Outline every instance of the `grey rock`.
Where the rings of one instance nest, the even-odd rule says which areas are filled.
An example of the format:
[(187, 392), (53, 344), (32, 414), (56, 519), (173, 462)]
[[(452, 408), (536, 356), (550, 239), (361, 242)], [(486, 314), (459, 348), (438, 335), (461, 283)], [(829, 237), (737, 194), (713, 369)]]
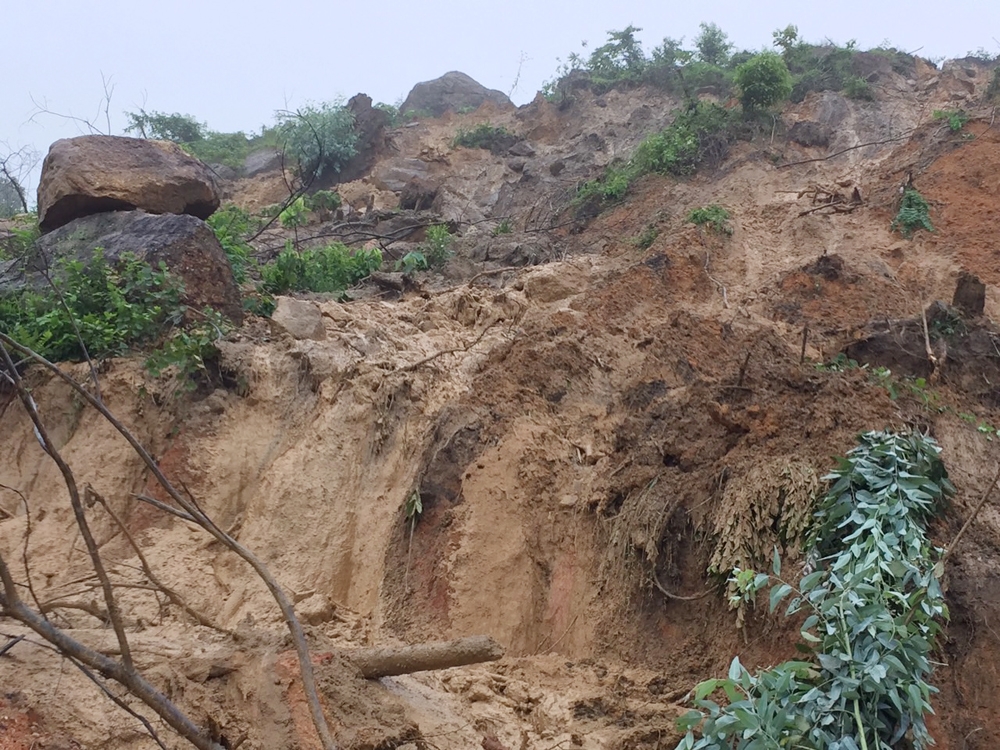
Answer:
[(249, 154), (244, 161), (243, 170), (244, 177), (253, 177), (263, 173), (280, 169), (281, 163), (281, 154), (277, 149), (271, 148), (267, 148)]
[(400, 109), (401, 112), (411, 111), (429, 114), (436, 117), (447, 111), (458, 111), (478, 108), (487, 101), (491, 101), (502, 107), (512, 108), (513, 104), (507, 96), (500, 91), (488, 89), (463, 72), (452, 71), (434, 80), (416, 84), (410, 92)]
[(34, 252), (21, 263), (0, 270), (0, 292), (26, 287), (40, 288), (46, 283), (40, 272), (44, 258), (52, 267), (57, 259), (68, 258), (90, 263), (96, 248), (101, 248), (103, 257), (109, 262), (115, 262), (125, 254), (131, 254), (155, 267), (162, 261), (170, 272), (179, 277), (184, 283), (184, 303), (195, 309), (211, 307), (237, 323), (242, 321), (241, 297), (229, 262), (213, 231), (201, 219), (188, 215), (167, 214), (159, 215), (131, 211), (102, 213), (77, 219), (43, 236), (37, 241)]

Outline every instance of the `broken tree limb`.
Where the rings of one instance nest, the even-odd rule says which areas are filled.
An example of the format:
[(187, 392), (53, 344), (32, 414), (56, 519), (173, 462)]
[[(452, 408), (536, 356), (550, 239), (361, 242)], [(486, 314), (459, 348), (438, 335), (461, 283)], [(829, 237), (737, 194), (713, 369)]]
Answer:
[(490, 636), (471, 636), (457, 640), (400, 647), (384, 647), (347, 651), (343, 654), (356, 666), (365, 678), (370, 679), (407, 674), (415, 672), (444, 669), (497, 660), (504, 656), (504, 648)]

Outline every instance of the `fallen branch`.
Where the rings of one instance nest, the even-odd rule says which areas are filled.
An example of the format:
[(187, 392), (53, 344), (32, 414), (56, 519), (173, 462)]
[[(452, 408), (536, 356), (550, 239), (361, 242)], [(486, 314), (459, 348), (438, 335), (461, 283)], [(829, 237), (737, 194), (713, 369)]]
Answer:
[(1000, 479), (1000, 468), (999, 466), (997, 472), (983, 496), (961, 528), (951, 542), (946, 548), (938, 565), (943, 569), (944, 564), (957, 546), (962, 537), (968, 528), (975, 519), (989, 498)]
[(396, 369), (395, 372), (410, 372), (442, 356), (449, 354), (466, 352), (479, 343), (484, 337), (487, 332), (501, 321), (495, 320), (483, 329), (483, 330), (474, 340), (462, 347), (443, 350), (436, 353), (414, 363)]
[(423, 671), (438, 670), (497, 660), (504, 656), (504, 648), (491, 637), (479, 635), (445, 642), (431, 643), (400, 647), (385, 647), (347, 651), (343, 653), (359, 670), (362, 675), (368, 679), (407, 674)]

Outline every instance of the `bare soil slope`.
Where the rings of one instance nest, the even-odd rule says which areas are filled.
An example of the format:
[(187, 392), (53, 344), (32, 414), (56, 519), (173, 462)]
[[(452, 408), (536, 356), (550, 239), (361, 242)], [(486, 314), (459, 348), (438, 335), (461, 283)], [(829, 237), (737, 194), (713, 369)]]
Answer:
[[(224, 344), (222, 366), (234, 386), (175, 400), (134, 361), (115, 361), (102, 376), (104, 398), (216, 521), (267, 560), (309, 625), (326, 704), (345, 748), (518, 748), (673, 748), (681, 699), (695, 681), (720, 673), (736, 653), (748, 664), (768, 665), (793, 653), (794, 631), (752, 611), (741, 627), (707, 570), (714, 556), (754, 563), (754, 552), (771, 550), (780, 517), (803, 512), (824, 473), (861, 430), (918, 425), (936, 436), (960, 495), (934, 534), (946, 544), (990, 481), (998, 455), (979, 424), (1000, 424), (1000, 355), (989, 319), (1000, 318), (993, 220), (999, 210), (997, 133), (986, 109), (957, 137), (930, 113), (945, 106), (975, 108), (987, 76), (923, 66), (913, 79), (886, 77), (875, 103), (861, 104), (830, 94), (814, 95), (783, 113), (786, 123), (817, 120), (834, 133), (829, 148), (805, 148), (777, 133), (734, 148), (720, 169), (683, 182), (647, 176), (622, 203), (583, 223), (563, 211), (574, 186), (663, 124), (674, 102), (645, 89), (581, 96), (563, 112), (541, 99), (513, 114), (477, 113), (418, 123), (396, 133), (398, 152), (380, 161), (371, 175), (342, 189), (363, 210), (371, 195), (390, 207), (396, 180), (413, 173), (440, 182), (436, 213), (464, 228), (458, 256), (443, 275), (427, 275), (417, 290), (388, 296), (371, 287), (350, 304), (318, 299), (325, 337), (301, 341), (253, 322)], [(32, 371), (34, 390), (66, 460), (118, 511), (162, 578), (227, 633), (205, 628), (138, 587), (128, 600), (138, 659), (175, 700), (241, 748), (317, 748), (288, 641), (267, 591), (240, 561), (184, 522), (155, 514), (133, 494), (158, 491), (127, 445), (60, 383)], [(951, 621), (939, 663), (933, 732), (941, 748), (993, 748), (1000, 741), (997, 621), (1000, 617), (1000, 513), (988, 505), (949, 565)], [(154, 747), (139, 725), (57, 656), (25, 640), (0, 659), (0, 748)], [(85, 606), (95, 599), (80, 543), (66, 545), (73, 523), (57, 471), (38, 446), (21, 408), (1, 405), (0, 484), (22, 491), (33, 512), (30, 536), (18, 495), (0, 489), (0, 546), (6, 559), (28, 559), (37, 597)], [(431, 640), (487, 632), (509, 648), (498, 664), (366, 682), (351, 673), (338, 648)], [(988, 283), (986, 314), (940, 334), (947, 353), (932, 385), (891, 393), (864, 369), (816, 369), (842, 351), (900, 376), (927, 375), (922, 333), (912, 322), (933, 299), (949, 300), (962, 269)], [(455, 130), (487, 119), (527, 138), (534, 155), (515, 165), (486, 151), (451, 148)], [(889, 230), (900, 186), (910, 173), (932, 205), (936, 231), (906, 241)], [(117, 579), (142, 583), (133, 551), (96, 507), (92, 519)], [(85, 642), (111, 649), (114, 635), (80, 607), (59, 609), (58, 618)], [(730, 209), (733, 235), (714, 235), (685, 222), (689, 210), (712, 202)], [(814, 189), (860, 191), (865, 202), (851, 213), (808, 212)], [(424, 511), (411, 526), (403, 509), (415, 491)], [(500, 217), (511, 217), (516, 232), (494, 238), (489, 231)], [(516, 257), (540, 264), (484, 276)], [(633, 240), (651, 225), (660, 231), (646, 250)], [(265, 179), (235, 195), (268, 195)]]

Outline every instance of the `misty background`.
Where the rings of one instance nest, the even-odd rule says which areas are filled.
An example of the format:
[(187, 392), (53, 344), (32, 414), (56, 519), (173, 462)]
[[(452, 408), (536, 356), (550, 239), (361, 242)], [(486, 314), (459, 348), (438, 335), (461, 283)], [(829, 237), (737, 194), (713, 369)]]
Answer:
[[(637, 35), (648, 50), (667, 37), (682, 38), (690, 45), (704, 21), (718, 24), (738, 49), (771, 49), (772, 31), (794, 23), (806, 42), (856, 40), (861, 50), (885, 44), (938, 62), (982, 50), (994, 56), (1000, 53), (1000, 2), (965, 0), (950, 3), (846, 1), (824, 4), (783, 1), (643, 2), (636, 0), (588, 4), (518, 0), (495, 4), (426, 0), (418, 4), (386, 0), (380, 3), (305, 2), (273, 4), (179, 0), (169, 4), (110, 0), (96, 4), (62, 1), (4, 2), (6, 58), (16, 73), (6, 79), (0, 111), (0, 155), (23, 148), (35, 149), (42, 158), (53, 140), (90, 132), (85, 124), (58, 115), (89, 119), (100, 131), (121, 134), (127, 121), (124, 113), (140, 109), (188, 114), (217, 131), (259, 132), (261, 126), (274, 124), (274, 111), (366, 93), (377, 102), (399, 103), (413, 85), (453, 70), (465, 72), (484, 85), (505, 92), (519, 105), (531, 100), (571, 51), (583, 54), (604, 42), (608, 32), (633, 24), (643, 30)], [(26, 184), (33, 201), (40, 160)], [(111, 105), (104, 111), (105, 84)]]

